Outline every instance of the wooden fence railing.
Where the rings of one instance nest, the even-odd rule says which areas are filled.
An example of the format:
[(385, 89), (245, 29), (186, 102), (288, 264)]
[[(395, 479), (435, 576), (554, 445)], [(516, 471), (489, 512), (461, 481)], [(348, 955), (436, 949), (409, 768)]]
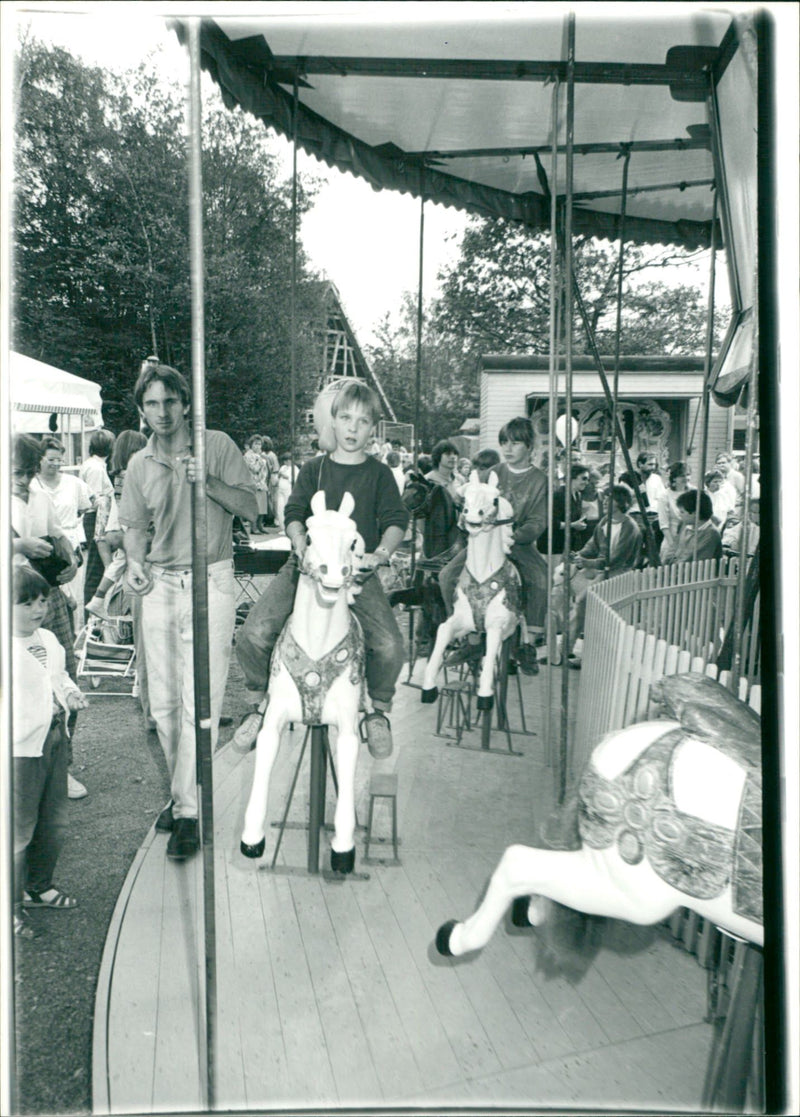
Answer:
[[(651, 684), (664, 676), (693, 670), (705, 673), (731, 687), (731, 671), (719, 671), (717, 662), (725, 639), (734, 625), (738, 574), (736, 561), (707, 561), (631, 571), (591, 587), (588, 592), (582, 674), (570, 766), (573, 777), (579, 774), (594, 747), (606, 733), (648, 718), (650, 714)], [(742, 635), (737, 695), (760, 712), (760, 633), (758, 599)]]

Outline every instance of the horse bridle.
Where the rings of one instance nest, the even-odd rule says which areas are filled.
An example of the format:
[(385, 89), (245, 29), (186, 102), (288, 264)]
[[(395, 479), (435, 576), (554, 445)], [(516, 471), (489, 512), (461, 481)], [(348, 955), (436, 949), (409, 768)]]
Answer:
[[(498, 518), (498, 513), (499, 499), (495, 497), (494, 506), (494, 512), (488, 515), (477, 529), (479, 531), (485, 531), (492, 530), (497, 527), (513, 524), (513, 516), (504, 518)], [(462, 530), (466, 529), (467, 522), (464, 510), (460, 513), (458, 526)]]

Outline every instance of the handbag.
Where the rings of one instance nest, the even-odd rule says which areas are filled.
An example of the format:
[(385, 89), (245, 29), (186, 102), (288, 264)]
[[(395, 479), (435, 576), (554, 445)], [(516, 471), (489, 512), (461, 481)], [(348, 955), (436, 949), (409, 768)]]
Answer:
[[(45, 536), (41, 540), (50, 544), (52, 548), (51, 553), (44, 557), (32, 558), (27, 556), (27, 561), (35, 571), (45, 578), (49, 585), (54, 587), (59, 585), (58, 578), (72, 563), (58, 549), (57, 541), (53, 537)], [(18, 534), (15, 529), (12, 534), (19, 539)]]

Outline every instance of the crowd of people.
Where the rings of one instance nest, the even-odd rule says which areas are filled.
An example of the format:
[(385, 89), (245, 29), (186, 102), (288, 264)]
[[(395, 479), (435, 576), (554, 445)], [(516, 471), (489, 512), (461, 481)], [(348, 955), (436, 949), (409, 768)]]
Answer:
[[(464, 490), (474, 470), (484, 482), (492, 475), (513, 510), (512, 560), (520, 573), (524, 626), (513, 655), (514, 668), (533, 675), (554, 651), (544, 646), (549, 611), (561, 640), (554, 661), (580, 667), (586, 595), (591, 582), (647, 563), (646, 533), (653, 535), (662, 563), (758, 552), (758, 484), (751, 493), (748, 523), (742, 522), (744, 479), (728, 453), (719, 453), (700, 490), (692, 488), (689, 467), (680, 460), (660, 469), (653, 452), (640, 452), (634, 469), (609, 482), (609, 472), (573, 455), (568, 490), (559, 457), (550, 522), (547, 475), (534, 461), (534, 430), (528, 417), (511, 418), (499, 432), (498, 449), (486, 448), (469, 459), (447, 438), (415, 458), (399, 441), (377, 442), (380, 402), (371, 388), (354, 380), (326, 398), (320, 443), (326, 447), (297, 467), (290, 453), (277, 455), (270, 437), (253, 433), (241, 449), (224, 431), (206, 431), (208, 625), (212, 748), (216, 743), (235, 630), (234, 527), (237, 520), (255, 534), (273, 527), (289, 536), (291, 557), (250, 610), (236, 637), (235, 650), (251, 699), (233, 736), (240, 751), (253, 748), (266, 710), (272, 650), (290, 612), (303, 559), (311, 497), (322, 488), (329, 507), (338, 507), (345, 491), (355, 498), (353, 517), (364, 540), (363, 583), (353, 605), (365, 639), (365, 707), (361, 730), (372, 757), (385, 758), (393, 751), (390, 711), (405, 652), (394, 609), (398, 601), (375, 575), (399, 548), (416, 548), (427, 589), (429, 621), (448, 615), (467, 553), (459, 522)], [(183, 861), (201, 849), (196, 788), (192, 597), (192, 487), (199, 477), (192, 446), (190, 385), (179, 371), (148, 357), (132, 389), (141, 429), (91, 434), (88, 457), (75, 473), (64, 469), (65, 451), (57, 436), (15, 435), (12, 456), (14, 819), (14, 931), (22, 938), (35, 937), (24, 910), (35, 906), (67, 910), (78, 904), (53, 881), (67, 827), (67, 801), (89, 793), (70, 771), (72, 739), (85, 698), (79, 686), (75, 644), (86, 622), (110, 621), (110, 603), (115, 596), (131, 619), (139, 695), (147, 727), (158, 734), (171, 780), (169, 801), (155, 820), (156, 829), (168, 833), (167, 857)], [(548, 595), (547, 558), (570, 565), (569, 596), (563, 587)], [(449, 651), (449, 663), (462, 662), (472, 653), (466, 645)]]

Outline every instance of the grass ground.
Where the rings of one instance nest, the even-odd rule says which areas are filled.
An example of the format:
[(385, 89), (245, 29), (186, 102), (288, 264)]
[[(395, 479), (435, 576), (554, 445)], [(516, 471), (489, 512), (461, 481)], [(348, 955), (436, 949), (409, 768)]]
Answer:
[[(16, 1049), (13, 1103), (16, 1112), (27, 1114), (79, 1114), (92, 1112), (91, 1056), (95, 990), (108, 925), (127, 871), (157, 813), (169, 797), (169, 782), (164, 758), (155, 733), (146, 733), (138, 701), (128, 697), (103, 697), (84, 682), (82, 686), (90, 696), (90, 707), (80, 714), (74, 741), (73, 774), (88, 787), (89, 796), (69, 803), (70, 829), (55, 877), (59, 886), (79, 901), (79, 908), (69, 912), (31, 911), (30, 920), (41, 934), (34, 942), (15, 940), (14, 998)], [(223, 712), (238, 718), (244, 707), (244, 688), (237, 664), (233, 663)], [(226, 742), (233, 729), (221, 730), (220, 743)]]

